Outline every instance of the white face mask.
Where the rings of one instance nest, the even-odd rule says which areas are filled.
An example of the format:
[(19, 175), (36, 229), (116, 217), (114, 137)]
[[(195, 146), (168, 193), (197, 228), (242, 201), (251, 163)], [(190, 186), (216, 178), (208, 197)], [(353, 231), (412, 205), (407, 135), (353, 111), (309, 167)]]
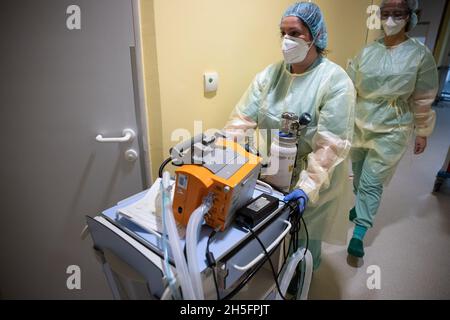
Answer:
[(287, 35), (283, 38), (282, 49), (285, 61), (288, 64), (292, 64), (299, 63), (305, 60), (308, 53), (314, 42), (310, 45), (304, 40), (300, 38), (292, 37)]
[(390, 36), (398, 34), (406, 25), (407, 24), (407, 20), (403, 19), (399, 20), (395, 20), (391, 17), (389, 17), (388, 20), (383, 20), (382, 23), (384, 31), (387, 36)]

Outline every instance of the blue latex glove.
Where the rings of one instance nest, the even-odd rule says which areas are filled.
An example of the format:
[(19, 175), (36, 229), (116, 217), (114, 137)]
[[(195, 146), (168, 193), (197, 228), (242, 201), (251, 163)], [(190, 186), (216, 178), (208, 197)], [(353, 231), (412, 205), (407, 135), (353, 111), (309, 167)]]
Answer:
[(287, 202), (298, 200), (299, 209), (299, 213), (301, 214), (305, 211), (307, 203), (309, 199), (305, 192), (301, 189), (296, 189), (289, 194), (285, 196), (284, 201)]

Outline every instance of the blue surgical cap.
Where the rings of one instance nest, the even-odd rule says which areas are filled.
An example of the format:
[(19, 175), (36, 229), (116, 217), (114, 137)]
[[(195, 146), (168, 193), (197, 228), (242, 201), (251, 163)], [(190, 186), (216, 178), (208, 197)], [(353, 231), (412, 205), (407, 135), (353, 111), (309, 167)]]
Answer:
[[(418, 0), (404, 0), (405, 3), (408, 7), (410, 11), (410, 20), (407, 26), (406, 31), (408, 32), (415, 28), (418, 23), (418, 17), (416, 13), (419, 7), (419, 3)], [(381, 3), (381, 8), (386, 4), (388, 0), (383, 0), (382, 5)]]
[(299, 18), (309, 29), (312, 35), (315, 40), (315, 46), (321, 49), (326, 49), (327, 46), (328, 36), (324, 18), (320, 9), (316, 4), (307, 2), (300, 2), (292, 5), (287, 9), (283, 16), (283, 18), (290, 16), (294, 16)]

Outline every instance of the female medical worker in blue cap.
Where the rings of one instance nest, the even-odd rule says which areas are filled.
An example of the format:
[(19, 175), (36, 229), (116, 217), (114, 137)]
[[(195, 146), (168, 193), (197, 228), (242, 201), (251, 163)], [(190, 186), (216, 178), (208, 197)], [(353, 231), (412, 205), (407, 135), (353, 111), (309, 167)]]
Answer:
[(384, 0), (381, 6), (381, 18), (385, 36), (364, 48), (349, 66), (348, 72), (354, 83), (357, 90), (355, 133), (351, 153), (354, 176), (354, 189), (356, 196), (355, 206), (350, 212), (350, 218), (355, 224), (353, 236), (348, 247), (348, 253), (353, 256), (364, 257), (363, 239), (367, 229), (373, 227), (373, 221), (379, 207), (384, 185), (389, 181), (407, 147), (410, 137), (415, 133), (415, 154), (420, 154), (426, 149), (427, 137), (431, 135), (435, 122), (435, 114), (431, 107), (438, 90), (438, 77), (436, 65), (431, 52), (420, 42), (407, 36), (407, 32), (416, 26), (418, 19), (415, 12), (418, 8), (418, 0)]
[[(309, 248), (312, 254), (315, 269), (320, 265), (321, 241), (342, 244), (346, 243), (347, 216), (342, 211), (347, 212), (350, 205), (351, 188), (348, 184), (347, 198), (344, 191), (348, 182), (348, 167), (345, 161), (349, 153), (353, 134), (356, 93), (351, 80), (343, 69), (322, 55), (327, 46), (327, 32), (323, 16), (318, 6), (312, 3), (300, 2), (289, 7), (283, 16), (280, 24), (284, 61), (270, 65), (265, 70), (258, 74), (235, 108), (225, 129), (229, 132), (242, 132), (249, 129), (258, 129), (259, 133), (268, 130), (281, 128), (280, 122), (282, 113), (292, 112), (299, 116), (306, 112), (312, 114), (312, 121), (300, 138), (296, 164), (294, 169), (290, 194), (284, 199), (287, 201), (298, 200), (301, 206), (307, 206), (304, 217), (309, 233)], [(270, 148), (271, 137), (260, 134), (260, 151), (264, 156)], [(305, 240), (302, 227), (302, 233), (299, 238)]]

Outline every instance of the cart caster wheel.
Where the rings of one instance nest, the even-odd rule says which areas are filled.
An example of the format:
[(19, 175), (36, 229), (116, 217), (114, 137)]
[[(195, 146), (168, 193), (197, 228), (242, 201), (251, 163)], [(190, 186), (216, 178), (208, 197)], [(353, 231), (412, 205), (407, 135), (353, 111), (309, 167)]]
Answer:
[(434, 194), (435, 193), (439, 192), (442, 185), (442, 183), (435, 183), (433, 190)]
[(434, 185), (433, 192), (439, 192), (443, 183), (444, 183), (445, 179), (443, 177), (437, 176), (439, 177), (436, 177), (435, 183)]

